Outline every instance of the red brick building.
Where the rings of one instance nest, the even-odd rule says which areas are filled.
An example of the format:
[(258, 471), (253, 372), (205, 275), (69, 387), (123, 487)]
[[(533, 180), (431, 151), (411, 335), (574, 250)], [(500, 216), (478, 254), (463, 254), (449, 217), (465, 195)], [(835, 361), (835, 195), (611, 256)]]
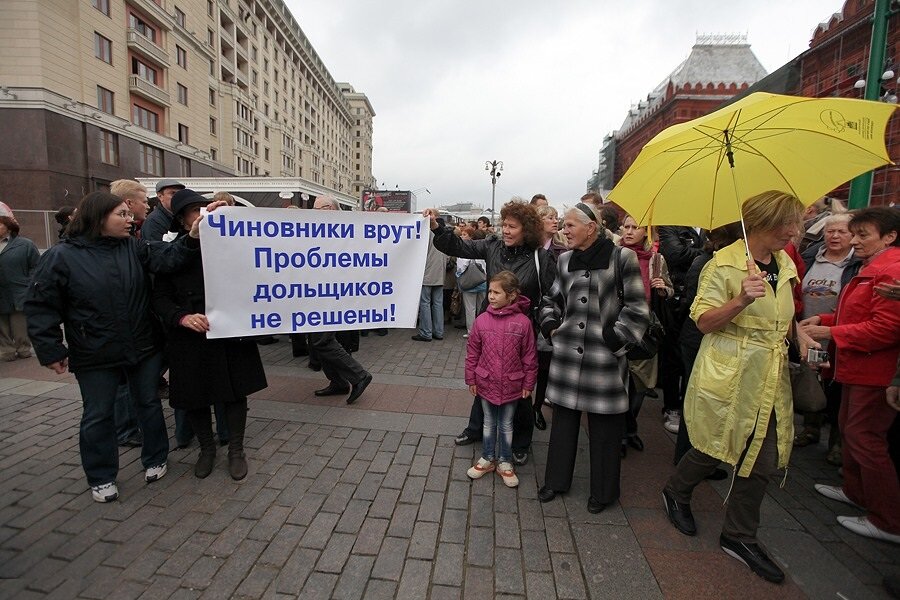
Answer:
[[(863, 91), (854, 87), (856, 82), (866, 77), (872, 31), (875, 0), (847, 0), (840, 11), (815, 28), (810, 44), (810, 48), (793, 61), (799, 68), (799, 81), (795, 88), (784, 93), (821, 97), (827, 96), (861, 97)], [(884, 71), (893, 70), (894, 76), (883, 82), (885, 93), (897, 95), (900, 72), (900, 13), (895, 12), (888, 21)], [(900, 202), (900, 166), (894, 165), (875, 170), (870, 205), (887, 205)], [(889, 155), (894, 162), (900, 162), (900, 117), (895, 113), (888, 126), (886, 141)], [(847, 198), (849, 185), (834, 191), (836, 197)]]
[[(688, 58), (642, 102), (632, 108), (619, 130), (605, 138), (598, 170), (589, 181), (589, 187), (609, 188), (620, 179), (646, 142), (664, 128), (711, 112), (729, 101), (755, 91), (815, 97), (835, 96), (860, 98), (863, 91), (855, 87), (856, 82), (866, 77), (875, 5), (875, 0), (845, 0), (841, 10), (814, 28), (809, 49), (767, 76), (743, 39), (725, 36), (700, 36)], [(900, 14), (896, 11), (888, 19), (884, 72), (893, 71), (894, 75), (883, 82), (883, 95), (889, 98), (900, 94)], [(900, 164), (875, 170), (870, 205), (900, 204)], [(886, 140), (889, 155), (895, 163), (900, 163), (900, 117), (896, 113), (888, 125)], [(831, 192), (834, 197), (846, 199), (849, 192), (849, 184)]]
[(707, 114), (766, 75), (766, 71), (752, 51), (744, 35), (700, 35), (689, 56), (641, 102), (631, 108), (624, 122), (615, 135), (614, 181), (618, 181), (637, 156), (644, 144), (666, 127)]

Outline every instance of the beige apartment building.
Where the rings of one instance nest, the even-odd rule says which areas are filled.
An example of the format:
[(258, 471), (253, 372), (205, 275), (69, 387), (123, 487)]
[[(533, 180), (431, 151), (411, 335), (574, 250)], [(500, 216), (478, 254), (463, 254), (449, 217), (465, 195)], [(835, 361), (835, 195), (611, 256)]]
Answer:
[(77, 201), (86, 192), (102, 188), (119, 177), (205, 177), (220, 176), (295, 177), (328, 189), (345, 198), (360, 198), (362, 190), (374, 186), (372, 171), (372, 121), (375, 114), (367, 97), (348, 84), (336, 82), (282, 0), (4, 0), (0, 5), (0, 171), (0, 199), (20, 208), (50, 209)]

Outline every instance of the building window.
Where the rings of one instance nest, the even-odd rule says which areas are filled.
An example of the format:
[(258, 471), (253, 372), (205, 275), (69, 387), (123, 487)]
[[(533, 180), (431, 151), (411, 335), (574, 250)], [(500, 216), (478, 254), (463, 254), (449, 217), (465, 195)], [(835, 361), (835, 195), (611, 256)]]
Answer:
[(108, 17), (110, 16), (110, 7), (109, 0), (92, 0), (92, 6), (103, 14)]
[(213, 88), (209, 88), (209, 102), (210, 106), (216, 106), (216, 92)]
[(209, 75), (211, 76), (215, 76), (215, 63), (213, 59), (209, 59)]
[(191, 177), (191, 160), (185, 157), (179, 157), (180, 169), (180, 177)]
[(157, 43), (157, 30), (139, 17), (132, 13), (133, 14), (129, 14), (129, 26), (146, 38), (155, 44)]
[(187, 70), (187, 51), (183, 48), (176, 45), (176, 60), (178, 65)]
[(147, 109), (137, 105), (133, 105), (132, 116), (132, 120), (134, 124), (146, 129), (156, 132), (158, 132), (159, 124), (159, 115), (156, 113)]
[(360, 148), (360, 143), (358, 140), (356, 143), (356, 148)]
[(213, 30), (209, 28), (208, 29), (207, 44), (212, 47), (214, 47), (215, 43), (215, 35)]
[(210, 116), (209, 120), (209, 124), (210, 134), (215, 135), (217, 134), (217, 123), (215, 118)]
[(158, 74), (156, 70), (140, 60), (132, 56), (132, 74), (137, 76), (155, 85), (157, 84), (157, 78)]
[(151, 175), (155, 175), (159, 176), (163, 175), (162, 164), (163, 166), (163, 153), (161, 149), (144, 144), (140, 144), (140, 158), (141, 170)]
[(119, 162), (118, 139), (117, 134), (108, 131), (100, 130), (100, 162), (118, 167)]
[(187, 27), (186, 26), (186, 16), (184, 12), (177, 7), (174, 7), (174, 15), (176, 23), (183, 28)]
[(214, 5), (213, 0), (207, 0), (207, 13), (211, 18), (214, 14)]
[(112, 42), (108, 39), (96, 32), (95, 32), (94, 37), (95, 53), (95, 57), (109, 64), (112, 64)]
[(114, 114), (114, 93), (107, 89), (97, 85), (97, 106), (100, 111), (110, 114)]
[(210, 148), (210, 156), (212, 160), (217, 160), (217, 150), (214, 148)]
[(186, 106), (188, 105), (188, 88), (179, 83), (177, 85), (177, 90), (178, 102)]
[(271, 160), (270, 159), (270, 152), (269, 148), (264, 148), (264, 159), (267, 161)]
[(186, 125), (179, 123), (178, 126), (178, 141), (185, 144), (189, 144), (189, 129)]

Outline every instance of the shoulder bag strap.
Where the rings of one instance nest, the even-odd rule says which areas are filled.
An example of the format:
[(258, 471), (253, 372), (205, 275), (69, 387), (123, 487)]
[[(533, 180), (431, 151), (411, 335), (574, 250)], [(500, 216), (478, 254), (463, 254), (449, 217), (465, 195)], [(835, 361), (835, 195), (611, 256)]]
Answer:
[(620, 261), (621, 255), (621, 246), (615, 246), (612, 258), (614, 265), (614, 277), (617, 296), (619, 301), (620, 307), (624, 307), (624, 292)]
[(539, 288), (539, 297), (542, 298), (543, 296), (540, 267), (539, 262), (538, 249), (534, 249), (534, 258), (536, 270), (538, 286)]

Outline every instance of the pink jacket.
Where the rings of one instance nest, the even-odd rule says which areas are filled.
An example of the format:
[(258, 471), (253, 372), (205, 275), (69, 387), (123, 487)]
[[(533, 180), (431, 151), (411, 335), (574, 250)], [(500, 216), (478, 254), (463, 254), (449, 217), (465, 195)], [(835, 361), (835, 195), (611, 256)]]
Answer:
[(528, 313), (531, 300), (521, 294), (516, 302), (498, 310), (488, 306), (488, 310), (477, 317), (472, 327), (468, 341), (465, 369), (465, 380), (467, 385), (476, 385), (478, 395), (493, 404), (498, 405), (516, 401), (522, 397), (522, 390), (534, 390), (537, 376), (537, 356), (534, 331)]

